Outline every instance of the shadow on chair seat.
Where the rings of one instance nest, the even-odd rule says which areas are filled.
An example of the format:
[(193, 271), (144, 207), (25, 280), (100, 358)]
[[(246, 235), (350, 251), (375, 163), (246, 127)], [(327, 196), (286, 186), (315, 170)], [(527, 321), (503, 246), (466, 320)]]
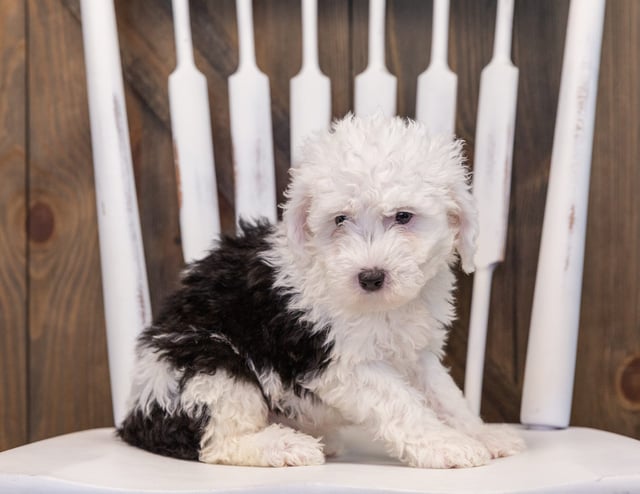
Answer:
[(522, 431), (529, 450), (516, 456), (492, 461), (489, 465), (473, 469), (433, 470), (409, 468), (389, 459), (374, 445), (368, 445), (354, 433), (348, 433), (349, 449), (323, 466), (280, 468), (259, 468), (211, 465), (174, 459), (156, 455), (128, 446), (116, 437), (112, 428), (104, 428), (69, 434), (27, 445), (0, 454), (0, 492), (92, 493), (131, 492), (160, 493), (174, 492), (191, 493), (209, 492), (304, 493), (411, 493), (493, 493), (504, 492), (551, 493), (640, 492), (640, 442), (619, 435), (587, 428), (572, 428), (556, 431)]

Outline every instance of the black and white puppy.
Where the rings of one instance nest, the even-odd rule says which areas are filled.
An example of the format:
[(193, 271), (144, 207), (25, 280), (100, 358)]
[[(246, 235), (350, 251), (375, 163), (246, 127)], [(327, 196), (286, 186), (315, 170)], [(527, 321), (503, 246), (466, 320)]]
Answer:
[(464, 271), (472, 271), (476, 222), (460, 141), (428, 136), (419, 123), (376, 116), (363, 119), (348, 117), (305, 143), (303, 164), (293, 171), (281, 224), (243, 224), (238, 238), (223, 238), (206, 258), (193, 264), (182, 278), (182, 285), (139, 339), (130, 410), (118, 433), (125, 441), (160, 454), (215, 463), (264, 466), (313, 465), (339, 449), (338, 427), (356, 423), (384, 443), (389, 453), (412, 466), (441, 468), (483, 465), (493, 457), (511, 455), (523, 448), (522, 440), (508, 428), (486, 425), (469, 410), (461, 393), (441, 363), (448, 326), (454, 317), (453, 296), (455, 277), (451, 270), (459, 257)]

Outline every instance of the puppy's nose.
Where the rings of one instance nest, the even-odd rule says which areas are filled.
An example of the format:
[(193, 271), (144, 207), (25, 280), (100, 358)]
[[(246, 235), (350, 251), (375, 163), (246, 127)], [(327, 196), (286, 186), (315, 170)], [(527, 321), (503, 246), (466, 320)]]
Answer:
[(384, 271), (378, 269), (362, 270), (358, 275), (359, 285), (366, 291), (375, 291), (380, 289), (383, 285), (385, 277)]

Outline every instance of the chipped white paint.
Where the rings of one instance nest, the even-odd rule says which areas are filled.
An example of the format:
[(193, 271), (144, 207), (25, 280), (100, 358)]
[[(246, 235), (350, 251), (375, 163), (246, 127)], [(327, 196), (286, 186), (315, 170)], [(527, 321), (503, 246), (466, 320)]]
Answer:
[(251, 0), (236, 0), (239, 37), (239, 65), (237, 70), (229, 79), (230, 124), (234, 159), (236, 219), (265, 217), (274, 222), (277, 217), (275, 187), (275, 175), (273, 149), (270, 95), (268, 77), (256, 66)]
[(465, 380), (465, 394), (473, 410), (479, 414), (480, 407), (486, 338), (491, 289), (492, 274), (496, 265), (503, 260), (507, 233), (512, 160), (518, 84), (518, 70), (510, 61), (514, 0), (498, 0), (493, 56), (490, 62), (483, 70), (481, 76), (478, 115), (476, 129), (473, 192), (477, 202), (479, 227), (478, 248), (475, 258), (476, 272), (474, 280)]
[(133, 173), (114, 8), (112, 0), (82, 0), (81, 5), (83, 34), (92, 141), (104, 300), (112, 397), (115, 423), (119, 424), (125, 415), (133, 368), (135, 339), (139, 332), (150, 322), (151, 314), (144, 256)]
[(455, 134), (455, 121), (457, 86), (457, 76), (449, 68), (447, 59), (448, 49), (449, 9), (449, 0), (434, 0), (433, 7), (433, 31), (430, 63), (427, 69), (419, 75), (417, 85), (416, 120), (423, 122), (430, 133), (435, 134), (439, 133), (450, 134)]
[(521, 413), (521, 422), (531, 425), (551, 427), (565, 427), (569, 424), (573, 387), (580, 307), (589, 185), (597, 89), (605, 5), (605, 0), (573, 0), (570, 6), (549, 180), (530, 328)]
[(198, 71), (195, 65), (192, 47), (188, 0), (173, 0), (173, 7), (177, 62), (176, 68), (169, 77), (169, 95), (174, 152), (180, 211), (180, 224), (183, 255), (186, 262), (202, 258), (212, 246), (212, 241), (220, 233), (220, 228), (211, 126), (207, 85), (204, 75)]
[(321, 72), (318, 61), (317, 1), (318, 0), (302, 0), (303, 57), (301, 71), (290, 81), (291, 141), (291, 165), (296, 166), (300, 160), (300, 147), (305, 137), (316, 131), (328, 128), (331, 117), (331, 87), (329, 78)]
[(387, 116), (394, 116), (396, 112), (396, 99), (397, 79), (386, 69), (385, 58), (385, 10), (386, 4), (385, 0), (370, 0), (369, 6), (368, 63), (366, 69), (355, 78), (355, 114), (359, 116), (366, 116), (380, 111)]

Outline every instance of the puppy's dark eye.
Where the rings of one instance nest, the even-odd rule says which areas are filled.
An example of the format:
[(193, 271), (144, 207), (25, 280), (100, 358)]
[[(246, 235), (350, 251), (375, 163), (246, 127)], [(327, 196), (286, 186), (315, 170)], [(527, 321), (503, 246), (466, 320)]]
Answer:
[(404, 225), (408, 223), (412, 218), (413, 217), (413, 213), (401, 211), (401, 212), (396, 213), (395, 218), (396, 225), (397, 224)]
[(347, 220), (347, 216), (345, 215), (337, 215), (334, 220), (336, 225), (336, 226), (340, 226)]

